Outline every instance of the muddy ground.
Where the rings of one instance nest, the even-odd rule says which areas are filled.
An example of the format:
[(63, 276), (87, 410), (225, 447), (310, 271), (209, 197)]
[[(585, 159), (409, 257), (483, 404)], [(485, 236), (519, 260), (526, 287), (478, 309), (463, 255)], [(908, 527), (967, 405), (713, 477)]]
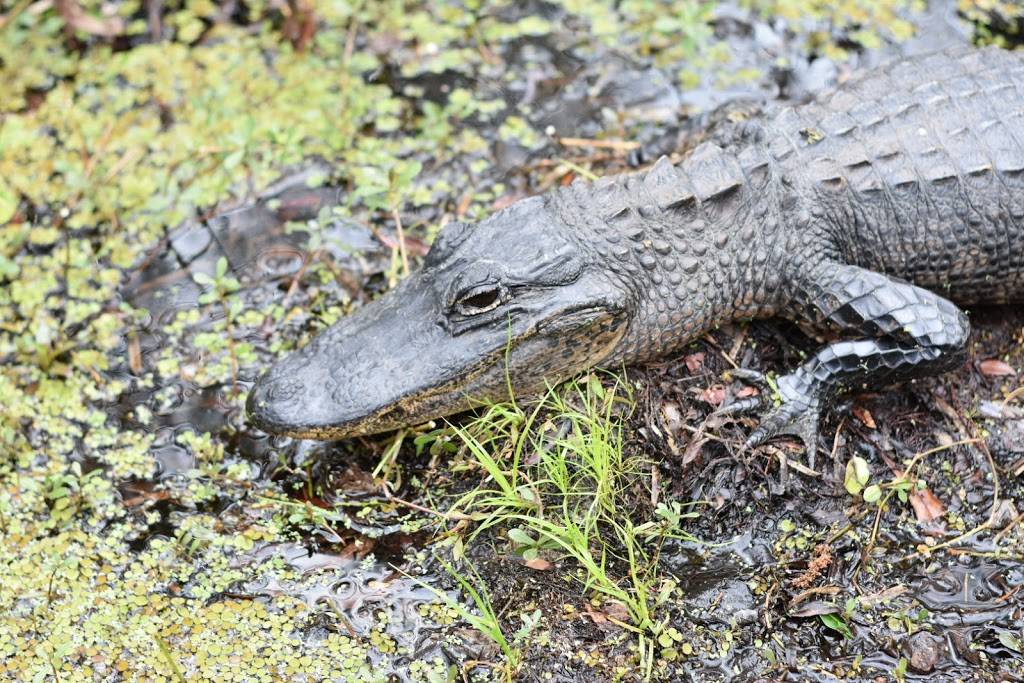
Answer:
[[(164, 39), (197, 52), (231, 46), (237, 30), (264, 31), (245, 74), (277, 58), (283, 77), (269, 89), (313, 87), (310, 64), (283, 64), (279, 43), (324, 54), (316, 79), (350, 68), (383, 104), (331, 100), (321, 114), (370, 107), (364, 119), (339, 117), (347, 139), (310, 152), (308, 140), (331, 127), (311, 127), (283, 153), (232, 161), (234, 125), (203, 128), (188, 116), (218, 109), (216, 92), (188, 111), (162, 90), (160, 57), (146, 62), (163, 131), (210, 135), (193, 154), (221, 154), (240, 169), (215, 187), (183, 184), (167, 205), (189, 205), (182, 217), (163, 205), (125, 233), (103, 211), (103, 190), (64, 182), (40, 197), (12, 180), (17, 193), (0, 262), (6, 294), (0, 395), (15, 405), (0, 433), (10, 456), (1, 473), (0, 674), (15, 680), (734, 680), (1024, 680), (1024, 310), (976, 309), (969, 362), (950, 374), (844, 399), (822, 422), (824, 450), (810, 463), (798, 443), (779, 440), (747, 452), (740, 447), (757, 419), (713, 417), (711, 412), (747, 389), (727, 374), (735, 366), (782, 372), (815, 345), (791, 324), (772, 322), (724, 327), (651, 367), (624, 369), (636, 400), (628, 414), (626, 449), (653, 462), (652, 487), (637, 491), (633, 515), (644, 522), (661, 501), (693, 502), (699, 514), (681, 523), (694, 540), (667, 541), (659, 556), (660, 585), (669, 587), (656, 612), (667, 640), (644, 646), (622, 623), (621, 607), (585, 589), (573, 562), (551, 550), (526, 563), (501, 525), (475, 537), (443, 515), (457, 495), (480, 485), (484, 475), (447, 431), (440, 452), (417, 448), (415, 434), (323, 443), (267, 436), (247, 426), (242, 410), (247, 387), (273, 359), (394, 284), (425, 253), (440, 224), (474, 218), (582, 175), (627, 172), (663, 154), (681, 155), (725, 117), (749, 114), (778, 100), (801, 101), (886, 58), (974, 40), (1017, 42), (1016, 19), (965, 3), (851, 3), (844, 9), (798, 2), (707, 5), (662, 24), (668, 7), (604, 9), (625, 27), (620, 40), (591, 36), (608, 17), (564, 3), (489, 4), (453, 38), (439, 29), (456, 15), (401, 6), (367, 17), (322, 9), (308, 22), (271, 12), (263, 22), (242, 4), (223, 17), (185, 9), (164, 16)], [(98, 86), (73, 71), (23, 85), (24, 99), (4, 102), (4, 126), (74, 144), (58, 123), (60, 106), (93, 107), (84, 162), (90, 178), (97, 140), (118, 140), (124, 131), (101, 120), (89, 92), (118, 92), (131, 77)], [(55, 313), (83, 301), (66, 270), (45, 301), (30, 297), (29, 268), (57, 270), (78, 258), (76, 241), (123, 242), (127, 255), (99, 249), (81, 265), (85, 280), (106, 282), (111, 299), (74, 321)], [(523, 661), (518, 666), (431, 586), (474, 610), (448, 570), (453, 539), (467, 538), (455, 566), (476, 576)], [(106, 50), (130, 56), (151, 37), (105, 37), (80, 26), (63, 56)], [(132, 201), (137, 189), (121, 177), (133, 153), (129, 144), (101, 173), (116, 209)], [(847, 491), (847, 463), (859, 456), (886, 493), (881, 505)], [(6, 173), (73, 174), (13, 144)], [(107, 336), (96, 359), (39, 332), (49, 320), (68, 338)], [(924, 485), (901, 500), (894, 487), (911, 459)], [(260, 92), (296, 122), (314, 101), (306, 91), (285, 105)], [(25, 58), (33, 66), (54, 56), (43, 49)], [(629, 568), (612, 558), (610, 574), (626, 577)], [(48, 9), (33, 5), (32, 21), (48, 19)], [(99, 209), (76, 223), (82, 205)], [(162, 175), (156, 193), (175, 186)], [(191, 164), (182, 157), (168, 178)]]

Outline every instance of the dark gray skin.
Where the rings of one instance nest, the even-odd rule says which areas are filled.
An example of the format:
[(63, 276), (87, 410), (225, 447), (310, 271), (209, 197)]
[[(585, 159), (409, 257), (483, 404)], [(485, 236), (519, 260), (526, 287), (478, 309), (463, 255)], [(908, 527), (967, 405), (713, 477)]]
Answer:
[[(262, 430), (305, 438), (331, 439), (379, 432), (459, 412), (475, 404), (530, 393), (587, 368), (639, 363), (665, 355), (719, 324), (733, 320), (784, 316), (840, 335), (777, 383), (777, 401), (747, 442), (752, 446), (783, 432), (801, 437), (813, 454), (820, 412), (841, 388), (917, 378), (946, 371), (962, 363), (970, 325), (957, 304), (1024, 302), (1024, 55), (992, 49), (957, 49), (891, 63), (808, 105), (789, 108), (734, 126), (675, 166), (663, 159), (646, 172), (582, 183), (521, 202), (474, 226), (448, 225), (418, 273), (273, 366), (254, 386), (247, 405), (252, 422)], [(731, 410), (755, 408), (755, 402), (739, 402)]]

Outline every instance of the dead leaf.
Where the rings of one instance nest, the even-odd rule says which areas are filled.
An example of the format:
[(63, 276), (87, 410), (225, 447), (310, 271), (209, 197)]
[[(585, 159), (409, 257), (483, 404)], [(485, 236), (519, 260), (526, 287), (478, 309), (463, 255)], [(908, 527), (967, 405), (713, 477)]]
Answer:
[(745, 386), (741, 388), (736, 392), (736, 398), (744, 398), (756, 396), (760, 394), (760, 391), (756, 387), (750, 386)]
[(870, 429), (876, 429), (876, 424), (870, 412), (866, 409), (856, 405), (852, 410), (853, 414), (866, 426)]
[(532, 569), (539, 571), (547, 571), (553, 568), (552, 563), (542, 558), (537, 557), (524, 561), (524, 565)]
[(942, 516), (945, 511), (944, 506), (941, 502), (928, 488), (917, 491), (914, 491), (909, 494), (909, 501), (913, 508), (916, 516), (919, 522), (926, 523), (931, 522)]
[(661, 404), (662, 421), (670, 432), (677, 430), (682, 422), (682, 416), (679, 407), (676, 403), (666, 401)]
[(689, 443), (683, 453), (682, 464), (684, 467), (697, 458), (699, 455), (703, 446), (711, 439), (707, 437), (694, 437)]
[(724, 401), (726, 390), (724, 386), (716, 384), (709, 387), (702, 392), (700, 399), (713, 406), (719, 406)]
[(987, 377), (994, 377), (1015, 376), (1017, 373), (1015, 369), (1005, 362), (997, 359), (987, 359), (979, 362), (979, 369), (981, 373)]
[(167, 499), (171, 497), (170, 491), (145, 491), (136, 496), (124, 500), (123, 503), (127, 508), (136, 507), (150, 501), (159, 501)]
[(790, 613), (789, 616), (794, 617), (806, 617), (840, 613), (842, 610), (835, 604), (822, 601), (813, 601), (803, 605), (798, 609)]
[(866, 609), (872, 608), (887, 601), (892, 600), (909, 591), (908, 587), (899, 584), (871, 594), (863, 595), (858, 598), (859, 603)]
[(591, 619), (596, 624), (607, 630), (621, 628), (620, 624), (628, 624), (630, 620), (628, 609), (622, 603), (614, 602), (609, 602), (602, 605), (602, 610), (587, 610), (583, 613)]
[(631, 618), (629, 611), (625, 604), (617, 601), (610, 600), (602, 604), (603, 609), (609, 618), (628, 624)]
[[(429, 251), (431, 246), (421, 240), (407, 235), (403, 235), (404, 246), (409, 254), (424, 257)], [(376, 235), (382, 244), (390, 249), (399, 248), (400, 244), (397, 238), (397, 232), (394, 237), (390, 234), (380, 232)]]

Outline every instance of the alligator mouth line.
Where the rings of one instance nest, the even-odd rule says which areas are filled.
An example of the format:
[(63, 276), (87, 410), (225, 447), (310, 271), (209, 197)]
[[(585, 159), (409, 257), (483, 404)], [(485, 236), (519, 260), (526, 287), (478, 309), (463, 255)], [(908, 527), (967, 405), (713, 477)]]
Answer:
[[(476, 364), (472, 369), (455, 380), (450, 380), (401, 399), (352, 422), (336, 425), (315, 426), (292, 428), (276, 431), (276, 433), (299, 439), (335, 440), (378, 433), (402, 422), (403, 416), (415, 414), (415, 407), (431, 399), (448, 394), (454, 394), (457, 388), (471, 383), (494, 365), (495, 356), (506, 356), (509, 346), (505, 346), (500, 352), (490, 354)], [(460, 397), (469, 404), (466, 410), (485, 405), (489, 403), (464, 394)], [(442, 414), (424, 418), (415, 423), (420, 424), (445, 415)], [(513, 340), (510, 344), (530, 336), (522, 335)], [(395, 419), (386, 419), (393, 415)], [(506, 363), (506, 376), (508, 371)]]
[[(517, 390), (513, 389), (515, 383), (511, 366), (511, 353), (517, 346), (537, 336), (540, 330), (539, 324), (516, 337), (510, 337), (502, 347), (488, 354), (459, 376), (399, 399), (364, 416), (347, 422), (317, 426), (298, 426), (286, 429), (275, 429), (274, 433), (300, 439), (334, 440), (383, 432), (404, 425), (414, 425), (472, 409), (486, 406), (498, 399), (472, 395), (472, 387), (477, 380), (500, 364), (504, 370), (504, 380), (501, 386), (508, 400), (513, 400)], [(574, 367), (564, 376), (538, 378), (537, 385), (541, 386), (549, 381), (558, 384), (571, 374), (593, 366), (605, 359), (624, 335), (626, 326), (622, 326), (597, 348), (589, 347), (590, 356), (584, 363), (573, 363)], [(524, 387), (520, 390), (529, 391), (538, 387)], [(432, 409), (431, 401), (435, 402), (436, 409)], [(605, 310), (598, 307), (589, 307), (595, 310)], [(425, 403), (428, 409), (422, 410)]]

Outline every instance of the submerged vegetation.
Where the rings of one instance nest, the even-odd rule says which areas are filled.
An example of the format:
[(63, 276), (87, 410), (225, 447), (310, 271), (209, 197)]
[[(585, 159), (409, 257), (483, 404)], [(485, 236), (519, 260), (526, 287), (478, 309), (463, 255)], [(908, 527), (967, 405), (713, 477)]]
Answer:
[[(339, 680), (487, 680), (528, 673), (627, 680), (736, 675), (741, 668), (843, 675), (920, 670), (921, 658), (856, 635), (874, 629), (892, 641), (944, 627), (913, 595), (883, 583), (884, 553), (919, 552), (931, 577), (944, 570), (929, 547), (992, 563), (971, 602), (995, 624), (963, 632), (962, 662), (998, 672), (997, 654), (1020, 668), (1019, 583), (996, 563), (1020, 560), (1019, 465), (1000, 465), (981, 477), (970, 459), (980, 439), (1015, 433), (982, 421), (1015, 410), (1023, 339), (990, 341), (1002, 359), (980, 389), (1002, 402), (932, 424), (943, 450), (912, 436), (889, 477), (865, 445), (846, 478), (850, 518), (800, 515), (770, 482), (772, 464), (728, 454), (694, 406), (721, 400), (712, 346), (689, 349), (676, 378), (588, 375), (535, 401), (490, 406), (467, 420), (334, 447), (270, 439), (247, 428), (242, 410), (249, 381), (276, 355), (295, 347), (404, 275), (447, 221), (479, 218), (517, 198), (574, 178), (624, 170), (627, 154), (649, 138), (662, 109), (698, 115), (699, 106), (679, 95), (739, 86), (775, 91), (769, 73), (810, 52), (836, 59), (910, 35), (917, 1), (739, 1), (724, 17), (715, 3), (660, 0), (518, 3), (497, 0), (273, 2), (0, 0), (0, 538), (0, 678), (30, 681)], [(972, 532), (981, 508), (989, 520), (983, 549), (937, 542), (935, 527), (918, 528), (917, 504), (956, 532)], [(973, 22), (1020, 20), (1012, 4), (975, 1), (960, 8)], [(962, 592), (944, 584), (921, 589), (935, 613)], [(333, 197), (306, 216), (280, 188), (280, 177), (299, 199)], [(755, 518), (771, 552), (752, 542), (737, 520)], [(755, 31), (729, 31), (742, 13), (768, 20)], [(1011, 32), (980, 32), (985, 39), (1013, 44)], [(637, 95), (628, 87), (651, 82), (662, 89)], [(904, 545), (903, 528), (926, 550)], [(996, 483), (995, 502), (977, 492)], [(722, 448), (700, 459), (705, 443)], [(655, 384), (669, 399), (650, 399)]]

